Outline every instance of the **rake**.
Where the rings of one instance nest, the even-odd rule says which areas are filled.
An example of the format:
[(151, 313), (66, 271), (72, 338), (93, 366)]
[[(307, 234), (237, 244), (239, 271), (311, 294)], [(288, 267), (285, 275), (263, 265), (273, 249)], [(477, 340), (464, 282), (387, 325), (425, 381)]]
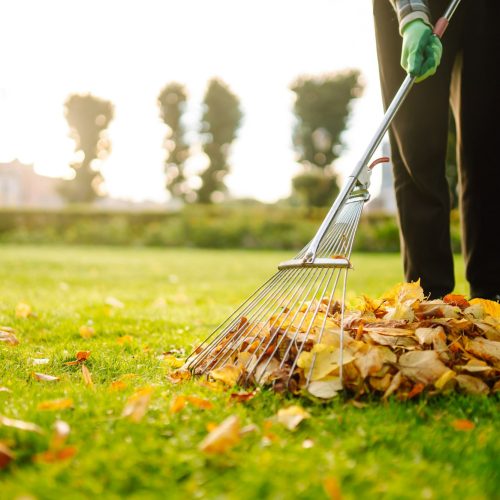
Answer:
[[(350, 259), (355, 235), (364, 205), (370, 197), (368, 190), (372, 168), (377, 164), (389, 161), (385, 156), (369, 163), (393, 119), (415, 82), (415, 77), (407, 75), (388, 108), (374, 136), (353, 171), (348, 178), (312, 240), (292, 259), (279, 264), (277, 272), (255, 292), (202, 342), (188, 357), (184, 366), (196, 375), (210, 375), (225, 367), (235, 368), (239, 385), (254, 384), (258, 385), (281, 382), (292, 390), (309, 386), (314, 371), (317, 354), (312, 348), (314, 344), (321, 344), (324, 338), (334, 339), (338, 352), (338, 389), (342, 388), (344, 358), (344, 345), (347, 339), (344, 334), (344, 318), (348, 272), (352, 267)], [(460, 0), (452, 0), (445, 13), (437, 22), (433, 34), (441, 38)], [(310, 353), (310, 362), (302, 374), (298, 374), (297, 363), (303, 353)]]

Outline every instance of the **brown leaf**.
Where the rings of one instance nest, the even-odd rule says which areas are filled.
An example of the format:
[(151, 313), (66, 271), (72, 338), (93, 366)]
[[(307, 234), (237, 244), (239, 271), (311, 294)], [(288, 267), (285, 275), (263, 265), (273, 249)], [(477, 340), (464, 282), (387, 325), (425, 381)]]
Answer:
[(27, 422), (20, 420), (13, 419), (0, 415), (0, 425), (26, 431), (40, 433), (40, 434), (44, 432), (42, 428), (37, 425), (33, 423)]
[(470, 431), (474, 429), (475, 428), (475, 424), (469, 420), (465, 419), (457, 419), (453, 421), (452, 420), (451, 424), (454, 429), (458, 431)]
[(173, 371), (166, 376), (169, 381), (174, 384), (177, 384), (186, 380), (189, 380), (191, 377), (191, 372), (188, 370), (182, 369), (181, 369)]
[(14, 330), (10, 328), (6, 327), (0, 327), (0, 342), (3, 342), (10, 345), (15, 345), (19, 344), (19, 341), (14, 334)]
[(238, 391), (240, 392), (231, 393), (230, 398), (232, 401), (241, 402), (246, 402), (254, 398), (257, 393), (257, 389), (252, 391)]
[(0, 442), (0, 470), (6, 468), (9, 464), (14, 458), (14, 456), (12, 452), (7, 446), (7, 445)]
[(55, 382), (60, 380), (60, 378), (59, 377), (41, 373), (33, 372), (32, 375), (35, 379), (39, 381), (50, 382)]
[(369, 376), (375, 376), (381, 371), (386, 364), (391, 363), (395, 363), (398, 359), (392, 350), (387, 347), (373, 346), (365, 354), (356, 357), (354, 363), (361, 375), (363, 379)]
[(493, 363), (494, 366), (500, 368), (500, 342), (489, 340), (482, 338), (478, 338), (473, 340), (466, 343), (465, 348), (466, 350), (474, 355), (487, 361)]
[(403, 376), (407, 377), (415, 382), (420, 382), (426, 385), (434, 383), (444, 373), (448, 370), (447, 366), (439, 359), (438, 354), (434, 351), (411, 351), (400, 356), (399, 361), (399, 367)]
[(38, 411), (51, 411), (62, 410), (66, 409), (73, 408), (74, 404), (71, 398), (63, 399), (50, 400), (41, 402), (37, 406)]
[(127, 402), (122, 412), (122, 416), (132, 421), (137, 423), (143, 418), (147, 411), (153, 390), (153, 387), (148, 386), (140, 389), (128, 398)]
[(94, 385), (93, 383), (91, 374), (87, 367), (86, 367), (83, 363), (81, 367), (82, 371), (82, 376), (84, 383), (87, 387), (93, 387)]
[(489, 392), (489, 388), (486, 383), (476, 377), (471, 376), (469, 375), (461, 374), (456, 376), (456, 380), (460, 388), (465, 392), (469, 394), (480, 395), (487, 395)]
[(237, 416), (230, 416), (208, 434), (199, 445), (199, 449), (205, 453), (214, 454), (219, 454), (224, 453), (239, 442), (241, 438), (240, 435), (240, 424)]

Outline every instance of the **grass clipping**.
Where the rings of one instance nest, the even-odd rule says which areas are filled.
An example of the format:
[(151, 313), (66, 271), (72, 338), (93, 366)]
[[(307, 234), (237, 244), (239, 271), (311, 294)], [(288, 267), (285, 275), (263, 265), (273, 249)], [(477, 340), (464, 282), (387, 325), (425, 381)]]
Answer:
[[(232, 330), (204, 353), (202, 345), (194, 354), (203, 354), (201, 363), (196, 366), (194, 374), (207, 374), (214, 383), (228, 387), (259, 384), (272, 387), (276, 391), (310, 395), (326, 400), (333, 398), (344, 388), (350, 397), (359, 398), (365, 395), (387, 398), (392, 395), (403, 400), (410, 399), (422, 393), (435, 394), (454, 390), (471, 394), (486, 395), (500, 390), (500, 304), (482, 299), (466, 300), (464, 296), (449, 294), (442, 300), (426, 300), (419, 282), (399, 284), (378, 299), (363, 297), (347, 308), (342, 319), (340, 304), (327, 301), (308, 303), (296, 310), (285, 310), (263, 322), (252, 323), (242, 316)], [(341, 328), (343, 324), (343, 349), (341, 353)]]

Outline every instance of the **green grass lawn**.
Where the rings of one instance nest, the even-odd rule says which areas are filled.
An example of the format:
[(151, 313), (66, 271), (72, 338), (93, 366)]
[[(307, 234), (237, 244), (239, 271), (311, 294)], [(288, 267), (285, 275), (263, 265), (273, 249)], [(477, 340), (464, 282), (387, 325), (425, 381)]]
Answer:
[[(498, 498), (500, 487), (500, 459), (498, 398), (453, 396), (402, 403), (370, 401), (362, 408), (340, 399), (326, 404), (281, 397), (263, 391), (247, 403), (232, 403), (227, 392), (218, 392), (192, 381), (177, 386), (167, 380), (168, 367), (160, 355), (174, 348), (190, 349), (273, 272), (279, 262), (291, 257), (290, 253), (115, 248), (19, 247), (0, 247), (0, 325), (14, 328), (20, 343), (14, 347), (0, 342), (0, 386), (10, 391), (0, 391), (0, 415), (37, 424), (45, 432), (34, 433), (0, 425), (0, 442), (10, 447), (16, 458), (0, 472), (0, 499), (109, 498), (222, 498), (238, 499), (339, 498), (356, 498), (438, 498), (477, 499)], [(348, 288), (350, 295), (365, 294), (376, 296), (402, 279), (399, 255), (355, 255)], [(242, 425), (256, 425), (244, 438), (225, 454), (208, 456), (197, 448), (207, 432), (207, 425), (219, 423), (230, 415), (238, 415)], [(64, 446), (77, 450), (74, 456), (49, 463), (38, 458), (49, 448), (55, 420), (65, 420), (72, 429)], [(154, 387), (148, 410), (138, 423), (121, 416), (127, 399), (142, 387)], [(301, 403), (312, 415), (293, 432), (273, 420), (279, 408)], [(188, 404), (183, 410), (173, 414), (169, 407), (177, 394), (198, 396), (213, 402), (213, 409), (201, 409)], [(85, 364), (93, 377), (94, 387), (85, 386), (80, 366), (65, 365), (80, 351), (92, 351)], [(72, 399), (73, 408), (48, 411), (39, 410), (39, 403), (58, 399)], [(18, 303), (29, 303), (35, 315), (17, 319), (15, 312)], [(457, 258), (458, 293), (467, 293), (462, 266)], [(87, 340), (80, 335), (80, 327), (91, 322), (96, 334)], [(61, 377), (57, 382), (36, 381), (34, 371)], [(475, 424), (471, 430), (455, 430), (456, 419), (467, 419)], [(48, 364), (33, 367), (33, 358), (49, 358)], [(124, 380), (123, 390), (112, 390), (113, 381)], [(123, 303), (123, 308), (105, 304), (115, 298)]]

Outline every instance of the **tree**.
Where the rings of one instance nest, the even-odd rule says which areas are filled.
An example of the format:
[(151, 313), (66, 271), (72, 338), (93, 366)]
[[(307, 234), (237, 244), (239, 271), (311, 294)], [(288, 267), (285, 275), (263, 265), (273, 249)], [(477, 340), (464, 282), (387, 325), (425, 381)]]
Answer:
[(65, 101), (65, 114), (70, 130), (70, 136), (75, 140), (75, 150), (79, 155), (80, 159), (70, 165), (75, 174), (74, 178), (63, 183), (60, 190), (62, 195), (70, 202), (88, 203), (94, 201), (99, 195), (99, 188), (102, 182), (102, 177), (98, 169), (98, 163), (106, 158), (110, 151), (111, 147), (110, 143), (106, 136), (106, 130), (113, 117), (114, 111), (112, 103), (89, 94), (83, 95), (73, 94)]
[(169, 131), (163, 145), (167, 154), (165, 161), (166, 186), (173, 197), (186, 201), (192, 194), (191, 190), (187, 182), (184, 171), (184, 164), (189, 156), (189, 147), (185, 140), (185, 130), (181, 120), (185, 109), (187, 98), (185, 88), (180, 84), (175, 82), (171, 82), (163, 88), (158, 97), (158, 104), (160, 108), (160, 115), (164, 123), (169, 127)]
[(225, 83), (218, 79), (211, 79), (204, 98), (204, 106), (205, 110), (202, 119), (203, 149), (209, 160), (209, 165), (201, 174), (202, 185), (197, 192), (199, 203), (211, 203), (226, 191), (226, 187), (224, 183), (224, 177), (229, 171), (228, 157), (231, 145), (234, 140), (242, 118), (242, 113), (240, 109), (239, 100), (229, 89)]
[(352, 70), (347, 72), (323, 75), (319, 77), (300, 77), (291, 85), (291, 89), (295, 94), (296, 98), (293, 110), (297, 121), (293, 131), (293, 143), (303, 170), (292, 181), (293, 190), (302, 197), (308, 207), (326, 205), (332, 200), (339, 190), (333, 166), (334, 161), (339, 157), (343, 149), (341, 134), (345, 130), (350, 111), (350, 104), (353, 99), (361, 95), (363, 87), (360, 81), (359, 71)]

